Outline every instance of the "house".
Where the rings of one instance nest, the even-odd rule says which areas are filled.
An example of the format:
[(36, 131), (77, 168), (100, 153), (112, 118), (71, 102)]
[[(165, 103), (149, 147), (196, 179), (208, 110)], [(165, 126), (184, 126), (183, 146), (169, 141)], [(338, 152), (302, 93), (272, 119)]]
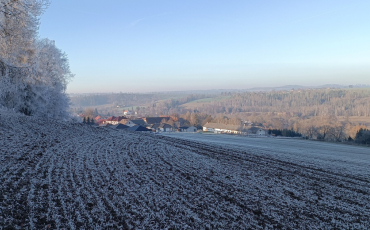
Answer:
[(120, 121), (127, 119), (126, 117), (122, 116), (117, 117), (113, 116), (111, 117), (110, 117), (107, 119), (106, 119), (104, 123), (113, 124), (111, 125), (116, 125), (120, 123), (122, 122)]
[(265, 136), (267, 135), (267, 131), (264, 129), (260, 127), (251, 127), (248, 129), (242, 130), (244, 131), (248, 134), (253, 134), (259, 136)]
[(136, 125), (145, 126), (147, 125), (145, 121), (142, 119), (135, 119), (131, 120), (127, 120), (124, 124), (128, 126), (132, 127)]
[(117, 129), (127, 129), (131, 127), (121, 124), (117, 124), (119, 125), (111, 125), (110, 128)]
[(262, 136), (266, 136), (268, 132), (264, 129), (259, 129), (256, 133), (257, 135)]
[(142, 119), (148, 124), (158, 124), (162, 123), (162, 121), (168, 122), (166, 121), (170, 120), (170, 117), (147, 117)]
[(136, 125), (135, 123), (130, 120), (127, 120), (123, 123), (121, 123), (127, 126), (132, 127)]
[(159, 126), (162, 125), (158, 123), (156, 124), (148, 125), (147, 128), (153, 130), (153, 132), (159, 132), (160, 131)]
[(144, 127), (139, 125), (135, 125), (135, 126), (130, 127), (125, 130), (131, 131), (135, 131), (148, 132), (152, 132), (152, 130), (150, 129), (148, 129)]
[(146, 127), (152, 130), (154, 131), (152, 132), (170, 132), (174, 131), (173, 127), (171, 125), (162, 123), (163, 124), (157, 124), (149, 125)]
[(193, 126), (188, 127), (186, 126), (182, 126), (184, 127), (179, 127), (178, 131), (179, 130), (181, 132), (196, 132), (197, 130), (197, 128)]
[(124, 111), (124, 115), (129, 116), (136, 114), (132, 111), (126, 110)]
[(203, 126), (203, 131), (206, 132), (223, 133), (228, 133), (237, 134), (241, 133), (241, 125), (222, 124), (219, 123), (208, 123)]
[(111, 116), (107, 118), (104, 120), (108, 121), (109, 124), (111, 120), (115, 118), (114, 116)]
[(106, 119), (101, 119), (95, 122), (95, 123), (100, 126), (101, 124), (105, 124)]
[(97, 115), (99, 116), (97, 116), (93, 119), (97, 122), (102, 120), (106, 120), (108, 117), (104, 116)]
[(130, 120), (137, 125), (145, 126), (148, 124), (142, 119), (137, 119), (133, 120)]
[(165, 123), (161, 124), (158, 126), (158, 129), (163, 132), (171, 132), (173, 131), (173, 127), (171, 125), (167, 124), (163, 124)]

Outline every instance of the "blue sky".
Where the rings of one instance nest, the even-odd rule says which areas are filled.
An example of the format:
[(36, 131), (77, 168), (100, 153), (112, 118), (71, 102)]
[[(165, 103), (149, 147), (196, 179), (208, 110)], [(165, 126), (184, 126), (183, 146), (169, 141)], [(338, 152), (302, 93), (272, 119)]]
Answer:
[(370, 84), (370, 1), (313, 0), (307, 1), (290, 1), (286, 0), (274, 1), (261, 0), (241, 1), (188, 1), (94, 0), (54, 0), (41, 18), (40, 37), (55, 40), (58, 47), (68, 54), (72, 71), (76, 76), (69, 85), (68, 92), (73, 93), (102, 92), (145, 92), (202, 89), (242, 89), (263, 86), (278, 86), (292, 84), (308, 85), (335, 84)]

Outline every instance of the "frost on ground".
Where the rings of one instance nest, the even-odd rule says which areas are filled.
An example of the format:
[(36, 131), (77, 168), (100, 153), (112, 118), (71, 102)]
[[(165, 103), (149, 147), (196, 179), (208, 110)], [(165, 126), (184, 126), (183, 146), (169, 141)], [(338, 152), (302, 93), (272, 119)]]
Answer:
[(256, 147), (252, 149), (220, 145), (156, 135), (119, 131), (51, 120), (45, 120), (19, 115), (0, 110), (0, 226), (17, 228), (40, 229), (50, 228), (91, 229), (111, 228), (116, 229), (249, 229), (315, 229), (370, 229), (370, 178), (359, 175), (355, 170), (342, 171), (313, 165), (307, 158), (303, 160), (270, 154), (261, 154)]

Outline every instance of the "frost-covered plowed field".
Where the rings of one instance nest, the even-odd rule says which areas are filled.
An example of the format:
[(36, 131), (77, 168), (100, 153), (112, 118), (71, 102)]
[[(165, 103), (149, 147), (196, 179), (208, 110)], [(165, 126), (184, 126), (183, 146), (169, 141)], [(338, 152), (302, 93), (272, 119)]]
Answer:
[(261, 154), (257, 148), (247, 148), (235, 147), (149, 134), (135, 133), (90, 127), (84, 125), (42, 120), (3, 112), (0, 117), (0, 228), (12, 227), (16, 228), (41, 229), (47, 228), (88, 229), (115, 228), (130, 229), (264, 229), (280, 228), (287, 229), (333, 228), (344, 229), (370, 229), (370, 179), (348, 169), (344, 171), (314, 165), (305, 158), (302, 162), (296, 158), (280, 157), (270, 154)]

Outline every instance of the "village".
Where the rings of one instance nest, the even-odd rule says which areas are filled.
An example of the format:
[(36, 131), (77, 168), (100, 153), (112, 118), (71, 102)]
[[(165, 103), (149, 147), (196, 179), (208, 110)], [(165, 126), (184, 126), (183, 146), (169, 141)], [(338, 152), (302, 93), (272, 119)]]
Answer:
[(239, 125), (216, 123), (208, 122), (201, 126), (185, 125), (189, 123), (183, 119), (170, 116), (148, 117), (136, 117), (133, 112), (125, 111), (124, 116), (113, 116), (107, 117), (99, 115), (93, 118), (86, 118), (82, 115), (83, 119), (83, 123), (93, 125), (100, 128), (123, 129), (128, 131), (147, 132), (161, 133), (176, 132), (186, 132), (190, 133), (203, 132), (219, 134), (233, 134), (237, 135), (260, 136), (267, 136), (269, 131), (262, 127), (256, 126), (246, 123), (242, 123)]

